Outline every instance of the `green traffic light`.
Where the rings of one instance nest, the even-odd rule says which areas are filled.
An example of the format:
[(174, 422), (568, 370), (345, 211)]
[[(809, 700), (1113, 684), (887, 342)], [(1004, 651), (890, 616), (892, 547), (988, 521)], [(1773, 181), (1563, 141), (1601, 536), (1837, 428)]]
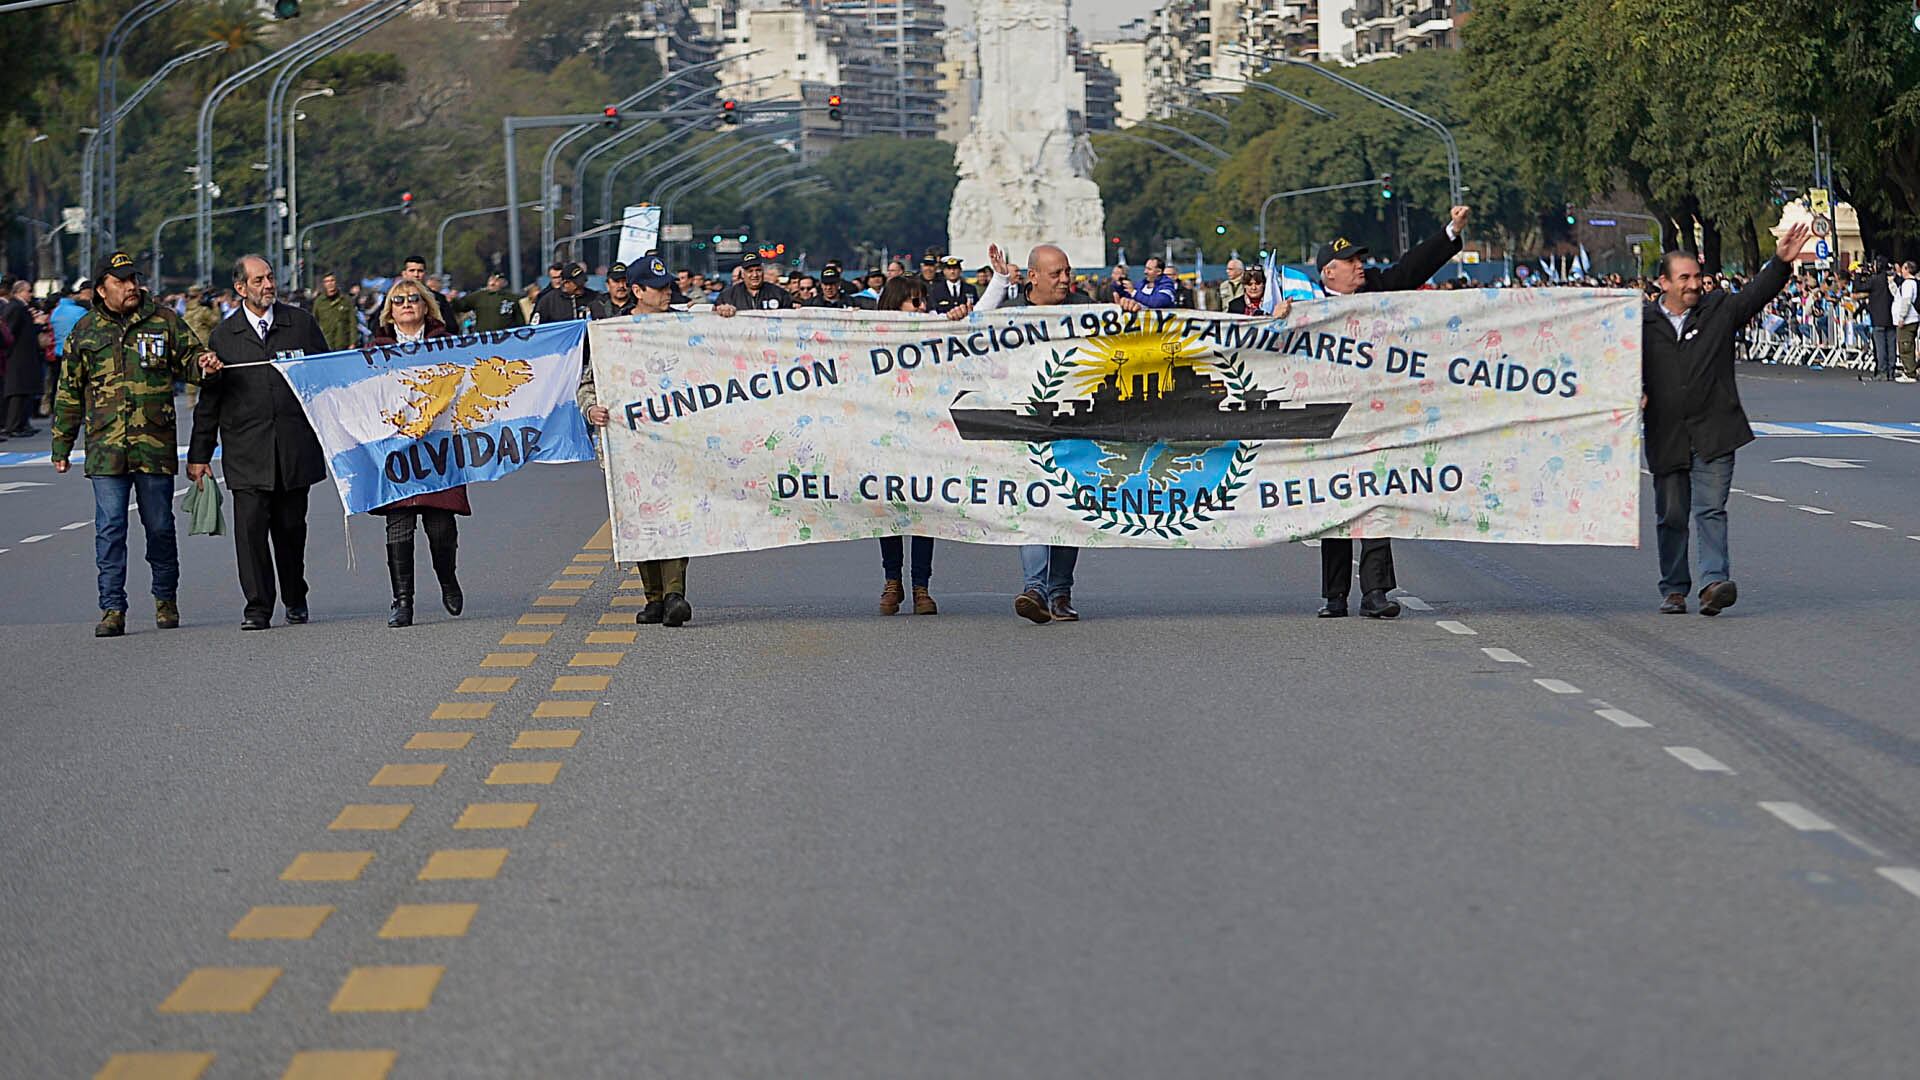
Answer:
[(717, 234), (711, 237), (713, 243), (717, 244), (723, 241), (723, 237)]
[(1218, 224), (1215, 228), (1216, 235), (1224, 235), (1228, 229), (1222, 224)]
[(750, 237), (746, 234), (741, 234), (738, 239), (740, 243), (747, 243)]
[(288, 19), (300, 17), (300, 5), (299, 0), (276, 0), (273, 10), (275, 19)]

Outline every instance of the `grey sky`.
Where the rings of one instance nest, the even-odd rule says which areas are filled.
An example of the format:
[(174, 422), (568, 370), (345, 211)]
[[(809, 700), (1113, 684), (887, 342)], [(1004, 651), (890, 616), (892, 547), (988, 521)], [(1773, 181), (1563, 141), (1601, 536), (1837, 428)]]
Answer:
[[(1134, 18), (1146, 15), (1157, 6), (1154, 0), (1081, 0), (1073, 5), (1072, 18), (1074, 25), (1091, 38), (1103, 37), (1122, 24)], [(970, 20), (972, 0), (944, 0), (950, 24), (962, 24)]]

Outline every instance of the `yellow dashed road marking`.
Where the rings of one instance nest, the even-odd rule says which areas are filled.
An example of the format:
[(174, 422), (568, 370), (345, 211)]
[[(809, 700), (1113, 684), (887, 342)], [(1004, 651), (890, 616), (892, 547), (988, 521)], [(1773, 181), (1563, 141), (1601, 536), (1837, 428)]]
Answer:
[(576, 745), (581, 735), (580, 730), (526, 730), (521, 732), (512, 745), (511, 749), (562, 749), (571, 748)]
[(553, 635), (553, 631), (516, 631), (505, 633), (498, 644), (505, 645), (543, 645), (548, 643)]
[(465, 694), (470, 693), (506, 693), (512, 690), (518, 679), (514, 676), (482, 676), (464, 678), (456, 692)]
[(582, 651), (575, 654), (569, 662), (569, 667), (613, 667), (619, 664), (626, 653), (617, 651), (601, 652)]
[(622, 625), (633, 626), (635, 621), (634, 616), (624, 613), (615, 612), (599, 615), (598, 623), (602, 625)]
[(198, 1080), (216, 1059), (214, 1054), (195, 1052), (140, 1052), (113, 1055), (95, 1076), (95, 1080)]
[(446, 766), (442, 764), (389, 764), (382, 767), (369, 782), (369, 786), (379, 787), (424, 786), (433, 786), (445, 771)]
[(254, 907), (230, 929), (228, 937), (233, 940), (310, 940), (335, 909), (331, 906), (260, 905)]
[(331, 1012), (391, 1012), (424, 1010), (430, 1003), (434, 992), (445, 971), (444, 966), (430, 965), (358, 966), (350, 972), (330, 1004)]
[(444, 849), (432, 852), (416, 878), (422, 881), (447, 880), (490, 880), (497, 876), (510, 851), (504, 848), (488, 849)]
[(531, 820), (540, 804), (528, 802), (508, 802), (490, 803), (471, 803), (463, 812), (454, 825), (455, 829), (463, 830), (478, 829), (516, 829), (525, 827)]
[(644, 583), (642, 579), (638, 578), (631, 578), (621, 582), (618, 587), (618, 591), (640, 591), (644, 590)]
[(397, 1053), (389, 1050), (355, 1050), (351, 1051), (307, 1051), (295, 1054), (281, 1080), (386, 1080), (397, 1059)]
[(563, 766), (561, 762), (510, 762), (496, 765), (485, 780), (487, 785), (539, 785), (552, 784)]
[[(475, 735), (471, 732), (418, 732), (411, 737), (403, 747), (409, 750), (448, 750), (455, 751), (465, 749)], [(482, 705), (488, 710), (492, 708), (492, 703), (474, 703)], [(437, 709), (433, 719), (444, 719)], [(485, 715), (478, 717), (464, 717), (471, 719), (482, 719)], [(443, 704), (442, 709), (449, 708)]]
[(531, 666), (538, 654), (531, 652), (496, 652), (487, 654), (480, 663), (481, 668), (523, 668)]
[(610, 563), (611, 556), (605, 553), (593, 552), (583, 552), (572, 557), (573, 562), (580, 563)]
[(516, 621), (518, 625), (529, 626), (554, 626), (563, 625), (566, 619), (566, 613), (560, 612), (533, 612), (520, 615)]
[(552, 692), (604, 692), (609, 686), (611, 677), (603, 675), (562, 675), (555, 678), (552, 688)]
[(601, 571), (601, 567), (594, 565), (570, 565), (561, 570), (562, 576), (578, 576), (597, 577)]
[(478, 909), (478, 903), (442, 903), (438, 904), (403, 904), (396, 907), (378, 934), (381, 939), (435, 937), (460, 937), (466, 934)]
[(646, 602), (644, 595), (614, 595), (609, 602), (609, 608), (621, 608), (644, 607)]
[(323, 882), (356, 880), (374, 857), (373, 852), (306, 852), (298, 855), (281, 874), (281, 881)]
[(576, 605), (581, 597), (575, 596), (542, 596), (535, 599), (532, 606), (539, 607), (571, 607)]
[[(637, 630), (627, 630), (599, 631), (589, 631), (585, 638), (585, 644), (634, 644), (637, 638)], [(622, 618), (618, 621), (631, 623), (630, 619)]]
[(490, 714), (493, 707), (493, 702), (444, 702), (437, 705), (430, 717), (435, 720), (471, 720), (486, 719)]
[(348, 804), (329, 826), (329, 831), (359, 830), (378, 831), (389, 831), (397, 829), (408, 818), (413, 808), (412, 804)]
[(589, 552), (603, 551), (608, 552), (613, 551), (613, 542), (610, 520), (605, 522), (590, 540), (583, 546), (583, 550)]
[(193, 970), (157, 1008), (161, 1013), (250, 1013), (281, 975), (283, 969), (276, 967), (205, 967)]
[(563, 578), (552, 582), (548, 587), (553, 590), (566, 591), (588, 591), (595, 583), (591, 580), (575, 578)]
[(586, 718), (592, 715), (596, 702), (590, 701), (559, 701), (544, 701), (537, 704), (532, 714), (533, 718)]

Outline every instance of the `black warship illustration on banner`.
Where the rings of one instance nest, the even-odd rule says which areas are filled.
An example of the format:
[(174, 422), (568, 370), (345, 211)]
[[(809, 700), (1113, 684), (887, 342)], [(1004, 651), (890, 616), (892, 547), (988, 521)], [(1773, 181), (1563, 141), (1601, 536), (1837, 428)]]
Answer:
[[(1291, 403), (1253, 385), (1238, 359), (1215, 351), (1209, 361), (1190, 353), (1191, 342), (1171, 336), (1130, 357), (1126, 344), (1141, 346), (1148, 342), (1095, 342), (1077, 362), (1083, 380), (1098, 379), (1091, 387), (1080, 386), (1080, 396), (1058, 400), (1056, 394), (1036, 393), (1033, 401), (1011, 407), (995, 407), (982, 402), (976, 391), (961, 391), (949, 410), (962, 440), (1038, 442), (1073, 439), (1129, 443), (1313, 440), (1332, 438), (1352, 405), (1347, 402)], [(1216, 369), (1234, 383), (1230, 385), (1202, 369), (1202, 364)]]

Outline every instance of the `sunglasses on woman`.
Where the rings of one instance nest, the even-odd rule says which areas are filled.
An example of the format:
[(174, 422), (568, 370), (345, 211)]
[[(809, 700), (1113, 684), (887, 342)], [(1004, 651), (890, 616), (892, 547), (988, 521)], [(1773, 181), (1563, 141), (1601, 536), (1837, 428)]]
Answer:
[(396, 306), (401, 305), (412, 305), (424, 303), (424, 298), (417, 295), (398, 295), (391, 298), (391, 303)]

